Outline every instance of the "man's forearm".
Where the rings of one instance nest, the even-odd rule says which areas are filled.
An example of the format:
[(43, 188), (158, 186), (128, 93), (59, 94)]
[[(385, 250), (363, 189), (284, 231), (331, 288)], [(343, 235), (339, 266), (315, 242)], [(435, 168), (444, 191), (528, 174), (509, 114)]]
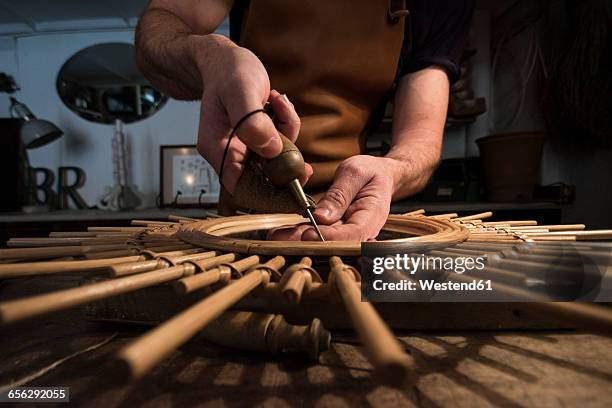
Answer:
[(447, 76), (443, 70), (436, 68), (430, 68), (402, 77), (396, 96), (393, 123), (392, 146), (387, 156), (400, 162), (394, 182), (395, 186), (394, 199), (399, 199), (415, 193), (424, 188), (440, 160), (444, 127), (447, 112), (449, 85)]
[(441, 138), (439, 134), (433, 133), (425, 129), (413, 129), (410, 133), (405, 135), (406, 140), (401, 143), (392, 146), (386, 157), (396, 160), (401, 164), (397, 169), (397, 174), (394, 175), (395, 179), (395, 190), (393, 196), (394, 199), (401, 199), (416, 193), (425, 187), (438, 164), (440, 159), (441, 145)]
[(149, 8), (140, 20), (136, 32), (136, 57), (139, 68), (156, 88), (176, 99), (187, 100), (195, 100), (201, 98), (203, 90), (203, 83), (202, 62), (208, 60), (208, 55), (218, 47), (233, 46), (232, 42), (226, 37), (214, 34), (206, 35), (195, 35), (190, 27), (177, 16), (171, 12), (160, 8)]

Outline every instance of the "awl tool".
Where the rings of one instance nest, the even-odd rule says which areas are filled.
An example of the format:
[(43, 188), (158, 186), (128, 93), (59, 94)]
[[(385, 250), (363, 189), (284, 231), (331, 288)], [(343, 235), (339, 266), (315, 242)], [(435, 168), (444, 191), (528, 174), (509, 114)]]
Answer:
[(316, 207), (314, 201), (306, 195), (299, 181), (304, 174), (305, 165), (303, 157), (298, 148), (286, 137), (279, 132), (278, 134), (282, 142), (283, 147), (281, 153), (277, 156), (271, 159), (261, 159), (261, 164), (263, 173), (271, 184), (278, 188), (289, 188), (293, 196), (310, 221), (321, 241), (325, 240), (314, 218), (312, 213)]

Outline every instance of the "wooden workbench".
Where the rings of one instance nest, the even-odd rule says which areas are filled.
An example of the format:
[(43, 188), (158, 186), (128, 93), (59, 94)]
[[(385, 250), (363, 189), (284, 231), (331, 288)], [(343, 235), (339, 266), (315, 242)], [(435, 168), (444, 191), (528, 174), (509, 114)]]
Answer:
[[(438, 407), (449, 406), (534, 406), (610, 406), (612, 402), (612, 339), (573, 332), (530, 331), (514, 332), (440, 332), (400, 333), (406, 349), (415, 357), (418, 369), (418, 380), (413, 386), (398, 390), (377, 386), (371, 379), (371, 368), (363, 356), (361, 347), (350, 332), (335, 332), (331, 350), (323, 354), (318, 365), (298, 356), (272, 356), (233, 350), (213, 345), (196, 337), (154, 369), (152, 373), (136, 384), (114, 384), (114, 372), (107, 364), (118, 349), (147, 329), (131, 325), (98, 324), (87, 321), (78, 309), (0, 329), (0, 386), (37, 372), (55, 362), (68, 357), (65, 361), (27, 384), (31, 386), (68, 386), (72, 403), (96, 407), (170, 406), (322, 406), (345, 407), (366, 406), (381, 407), (412, 406)], [(5, 298), (51, 290), (62, 286), (61, 277), (51, 282), (45, 281), (44, 287), (20, 281), (3, 281), (0, 286), (0, 297)], [(94, 345), (100, 346), (88, 351)]]

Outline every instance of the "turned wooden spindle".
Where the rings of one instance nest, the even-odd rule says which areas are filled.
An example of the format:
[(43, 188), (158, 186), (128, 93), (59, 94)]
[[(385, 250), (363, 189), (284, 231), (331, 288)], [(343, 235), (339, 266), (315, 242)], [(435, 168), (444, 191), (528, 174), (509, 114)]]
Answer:
[(405, 351), (397, 339), (369, 302), (362, 302), (360, 289), (356, 284), (356, 277), (354, 272), (342, 262), (340, 258), (335, 256), (330, 258), (330, 278), (329, 285), (334, 285), (338, 292), (348, 313), (354, 327), (363, 343), (366, 355), (373, 366), (377, 377), (385, 384), (400, 387), (413, 377), (414, 367), (414, 361)]
[(300, 326), (287, 323), (282, 315), (277, 315), (261, 313), (240, 311), (227, 311), (211, 322), (201, 332), (203, 338), (217, 344), (238, 349), (272, 353), (293, 352), (307, 352), (312, 359), (318, 360), (320, 353), (329, 349), (331, 337), (328, 331), (324, 329), (319, 319), (315, 319), (306, 326)]
[(215, 268), (208, 270), (206, 266), (203, 267), (197, 263), (195, 263), (203, 272), (178, 280), (172, 284), (177, 294), (183, 295), (219, 282), (228, 282), (232, 276), (232, 272), (236, 272), (240, 273), (249, 269), (260, 262), (260, 258), (254, 255), (232, 263), (226, 264), (219, 262)]
[(222, 314), (226, 310), (260, 285), (268, 283), (270, 278), (270, 269), (278, 269), (283, 267), (285, 262), (283, 257), (277, 256), (264, 264), (253, 268), (243, 277), (233, 281), (228, 285), (165, 322), (134, 341), (119, 351), (118, 358), (118, 367), (126, 377), (133, 379), (139, 378), (149, 371), (152, 367), (187, 341), (200, 330)]

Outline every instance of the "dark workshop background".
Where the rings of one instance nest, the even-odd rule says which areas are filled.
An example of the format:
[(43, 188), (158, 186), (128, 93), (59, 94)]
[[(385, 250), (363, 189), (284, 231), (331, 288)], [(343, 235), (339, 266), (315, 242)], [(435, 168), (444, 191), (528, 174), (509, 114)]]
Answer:
[[(437, 184), (415, 199), (437, 202), (460, 203), (467, 201), (486, 203), (488, 195), (484, 178), (472, 192), (456, 192), (457, 183), (468, 183), (470, 177), (462, 173), (472, 163), (463, 159), (480, 156), (476, 139), (495, 133), (546, 133), (546, 141), (536, 182), (542, 186), (553, 186), (539, 191), (536, 196), (518, 201), (563, 207), (563, 223), (581, 222), (592, 228), (612, 227), (612, 161), (610, 117), (612, 34), (610, 1), (477, 1), (468, 47), (464, 59), (464, 76), (453, 97), (442, 157), (449, 160), (445, 177), (444, 171), (438, 175)], [(62, 166), (78, 166), (86, 172), (88, 182), (78, 191), (89, 205), (95, 205), (105, 188), (113, 185), (111, 141), (113, 126), (86, 121), (67, 108), (61, 101), (56, 88), (57, 76), (64, 63), (77, 52), (91, 45), (110, 42), (132, 43), (138, 16), (147, 4), (147, 0), (108, 0), (103, 2), (22, 0), (18, 2), (0, 1), (0, 71), (12, 76), (21, 89), (13, 94), (39, 117), (51, 121), (64, 131), (64, 136), (55, 142), (28, 152), (31, 165), (56, 170)], [(142, 207), (155, 207), (159, 188), (159, 145), (194, 144), (198, 126), (199, 104), (170, 100), (159, 112), (144, 120), (127, 125), (130, 181), (143, 198)], [(369, 144), (373, 151), (383, 150), (387, 136), (383, 126)], [(0, 117), (9, 117), (9, 95), (3, 92), (0, 96)], [(507, 151), (507, 157), (522, 166), (523, 145)], [(218, 31), (228, 34), (227, 20)], [(571, 186), (576, 186), (573, 199)]]

